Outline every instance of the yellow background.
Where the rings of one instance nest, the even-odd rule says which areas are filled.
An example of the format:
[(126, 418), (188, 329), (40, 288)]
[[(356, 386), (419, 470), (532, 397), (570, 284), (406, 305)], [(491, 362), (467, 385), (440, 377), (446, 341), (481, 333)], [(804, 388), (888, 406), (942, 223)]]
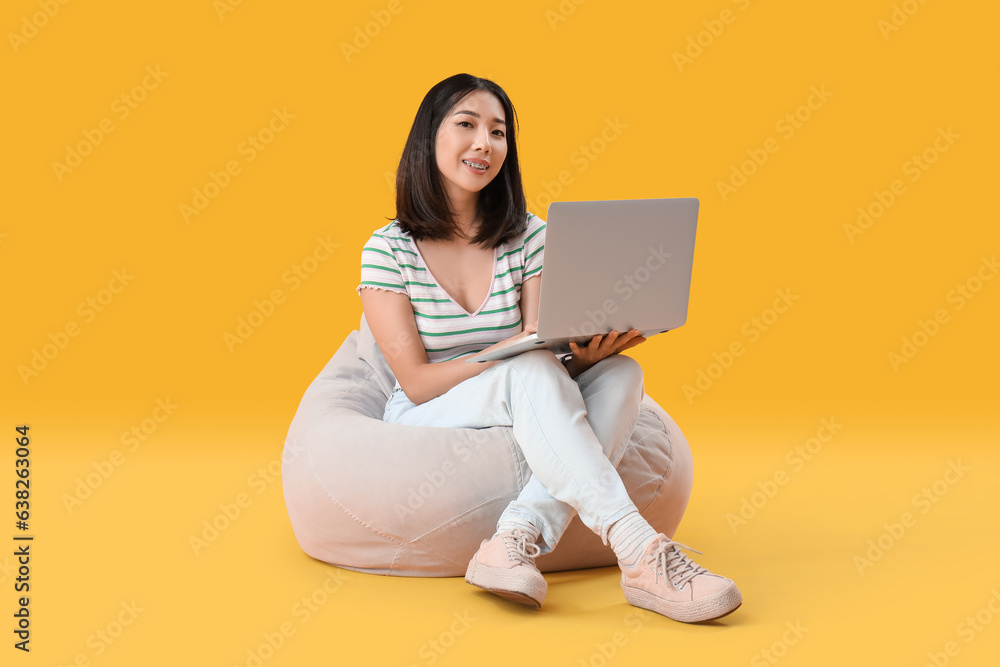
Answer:
[[(973, 280), (1000, 247), (995, 200), (1000, 9), (985, 3), (722, 1), (688, 3), (516, 2), (213, 3), (13, 2), (3, 5), (0, 87), (4, 92), (0, 263), (4, 313), (1, 429), (31, 424), (33, 492), (32, 653), (0, 648), (19, 664), (70, 664), (79, 654), (94, 664), (246, 664), (267, 633), (290, 621), (296, 630), (265, 664), (506, 664), (530, 658), (561, 664), (647, 664), (652, 659), (752, 665), (797, 619), (810, 630), (781, 657), (782, 664), (915, 664), (957, 639), (956, 665), (990, 664), (1000, 628), (986, 624), (968, 644), (955, 629), (999, 588), (995, 508), (998, 353), (995, 343), (1000, 280)], [(694, 196), (701, 204), (688, 324), (631, 351), (645, 368), (646, 391), (676, 419), (692, 444), (698, 470), (694, 497), (677, 538), (707, 553), (698, 561), (738, 581), (747, 603), (718, 624), (688, 627), (657, 617), (636, 625), (620, 593), (615, 568), (553, 575), (546, 609), (533, 614), (474, 593), (462, 580), (411, 580), (346, 573), (308, 558), (295, 545), (273, 469), (302, 392), (361, 318), (357, 286), (361, 244), (394, 213), (391, 177), (417, 107), (431, 85), (459, 71), (492, 78), (507, 90), (519, 114), (522, 174), (532, 211), (545, 217), (543, 196), (566, 170), (561, 200)], [(242, 492), (252, 501), (210, 547), (196, 554), (188, 540)], [(734, 532), (725, 517), (782, 470), (791, 477), (747, 525)], [(918, 521), (862, 575), (853, 560), (908, 510)], [(898, 179), (906, 190), (853, 243), (845, 229)], [(970, 469), (923, 515), (912, 499), (958, 461)], [(144, 611), (100, 655), (90, 639), (134, 599)], [(283, 299), (242, 344), (227, 346), (226, 335), (277, 289)], [(785, 456), (817, 433), (824, 418), (844, 426), (798, 471)], [(291, 610), (332, 572), (346, 583), (305, 622)], [(238, 170), (203, 210), (186, 221), (181, 209), (233, 160)], [(941, 309), (947, 319), (908, 362), (894, 367), (889, 358)], [(717, 185), (765, 144), (778, 149), (725, 198)], [(745, 327), (770, 307), (781, 289), (799, 298), (751, 343)], [(699, 396), (684, 393), (736, 341), (746, 349)], [(113, 472), (77, 506), (64, 502), (80, 482), (114, 458)], [(245, 142), (269, 126), (276, 109), (293, 116), (250, 161)], [(443, 654), (425, 651), (466, 610), (476, 619)], [(112, 128), (69, 173), (53, 167), (102, 126)], [(0, 559), (0, 607), (8, 625), (15, 605), (9, 556)], [(338, 247), (300, 283), (288, 277), (319, 247), (318, 237)], [(914, 181), (906, 165), (926, 151), (937, 159)], [(972, 279), (979, 292), (958, 309), (953, 290)], [(163, 422), (151, 421), (159, 399), (178, 406)], [(603, 147), (598, 140), (610, 119), (622, 130)], [(934, 156), (934, 139), (950, 128), (954, 141)], [(151, 425), (133, 450), (122, 434)], [(45, 368), (24, 375), (49, 344)], [(805, 118), (789, 137), (783, 117)], [(90, 316), (88, 298), (107, 301)], [(582, 146), (602, 149), (582, 162)]]

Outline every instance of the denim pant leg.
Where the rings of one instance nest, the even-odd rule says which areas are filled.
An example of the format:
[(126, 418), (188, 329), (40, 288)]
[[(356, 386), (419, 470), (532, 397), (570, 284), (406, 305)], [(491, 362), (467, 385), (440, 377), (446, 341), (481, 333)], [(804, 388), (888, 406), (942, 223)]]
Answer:
[[(638, 362), (628, 356), (614, 355), (596, 364), (575, 378), (586, 406), (587, 420), (602, 446), (605, 456), (615, 468), (621, 460), (638, 419), (640, 406), (644, 393), (643, 371)], [(540, 555), (550, 552), (562, 537), (576, 513), (571, 505), (555, 499), (536, 475), (532, 474), (519, 496), (506, 508), (500, 520), (513, 515), (523, 517), (538, 526), (541, 532)], [(616, 471), (606, 471), (600, 478), (590, 481), (602, 492), (601, 485), (621, 479)]]
[[(389, 398), (383, 420), (393, 423), (456, 428), (483, 428), (496, 425), (511, 426), (514, 437), (541, 489), (536, 486), (532, 494), (543, 489), (554, 499), (571, 506), (579, 515), (583, 523), (600, 536), (604, 544), (608, 544), (608, 531), (612, 523), (636, 508), (587, 417), (587, 408), (580, 388), (549, 350), (535, 350), (515, 356), (457, 385), (444, 394), (419, 405), (413, 405), (401, 390)], [(544, 516), (550, 509), (543, 506), (538, 516), (542, 521), (543, 538), (550, 549), (557, 539), (553, 526), (561, 526), (566, 520), (564, 508), (551, 504), (557, 513), (551, 518)]]

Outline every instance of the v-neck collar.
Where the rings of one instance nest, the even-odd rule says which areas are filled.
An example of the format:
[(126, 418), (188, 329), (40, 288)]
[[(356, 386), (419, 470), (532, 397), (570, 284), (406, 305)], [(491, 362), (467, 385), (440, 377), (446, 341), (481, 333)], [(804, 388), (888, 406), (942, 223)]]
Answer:
[(490, 284), (485, 298), (476, 311), (470, 313), (449, 293), (443, 287), (431, 271), (418, 246), (414, 239), (413, 244), (419, 258), (423, 266), (434, 281), (435, 285), (467, 316), (475, 316), (479, 314), (489, 301), (492, 294), (497, 272), (498, 250), (499, 246), (493, 248), (493, 253), (492, 272)]

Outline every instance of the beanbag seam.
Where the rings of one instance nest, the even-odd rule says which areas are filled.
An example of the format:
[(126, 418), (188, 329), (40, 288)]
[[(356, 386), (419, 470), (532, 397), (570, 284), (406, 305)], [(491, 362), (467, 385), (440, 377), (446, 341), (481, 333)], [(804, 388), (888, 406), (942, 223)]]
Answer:
[[(389, 566), (391, 570), (396, 568), (399, 559), (405, 552), (405, 548), (442, 530), (454, 524), (459, 522), (460, 519), (480, 510), (484, 507), (493, 503), (498, 500), (505, 498), (512, 494), (507, 493), (498, 495), (454, 516), (447, 521), (431, 529), (400, 546), (393, 558)], [(448, 554), (440, 554), (445, 557)], [(452, 561), (460, 564), (458, 561)]]
[(306, 453), (310, 471), (313, 475), (318, 485), (335, 505), (356, 522), (378, 535), (394, 543), (401, 545), (406, 544), (399, 537), (389, 535), (367, 523), (351, 512), (333, 495), (323, 482), (317, 473), (311, 457), (311, 447), (307, 447)]
[(673, 453), (673, 445), (670, 431), (666, 424), (654, 411), (643, 405), (640, 405), (640, 411), (644, 410), (653, 416), (661, 425), (666, 436), (669, 449), (669, 463), (667, 468), (664, 472), (656, 489), (648, 503), (643, 507), (639, 509), (640, 514), (649, 508), (659, 497), (667, 480), (670, 476), (673, 469), (674, 460)]

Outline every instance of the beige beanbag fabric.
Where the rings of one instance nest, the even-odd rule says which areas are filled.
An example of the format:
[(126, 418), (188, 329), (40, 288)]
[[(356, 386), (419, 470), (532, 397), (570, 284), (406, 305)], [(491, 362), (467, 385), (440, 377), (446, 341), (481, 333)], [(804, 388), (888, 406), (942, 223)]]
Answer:
[[(388, 424), (380, 419), (395, 380), (362, 315), (360, 330), (353, 330), (306, 391), (288, 431), (282, 459), (283, 492), (293, 531), (302, 549), (312, 557), (348, 569), (379, 574), (406, 576), (462, 576), (481, 541), (493, 535), (501, 511), (515, 498), (531, 474), (508, 427), (454, 429)], [(692, 486), (693, 470), (690, 448), (675, 422), (647, 395), (618, 470), (634, 503), (655, 529), (673, 537), (685, 510)], [(554, 550), (535, 561), (542, 572), (615, 565), (614, 552), (576, 518)], [(471, 478), (482, 481), (473, 489), (451, 481)]]

